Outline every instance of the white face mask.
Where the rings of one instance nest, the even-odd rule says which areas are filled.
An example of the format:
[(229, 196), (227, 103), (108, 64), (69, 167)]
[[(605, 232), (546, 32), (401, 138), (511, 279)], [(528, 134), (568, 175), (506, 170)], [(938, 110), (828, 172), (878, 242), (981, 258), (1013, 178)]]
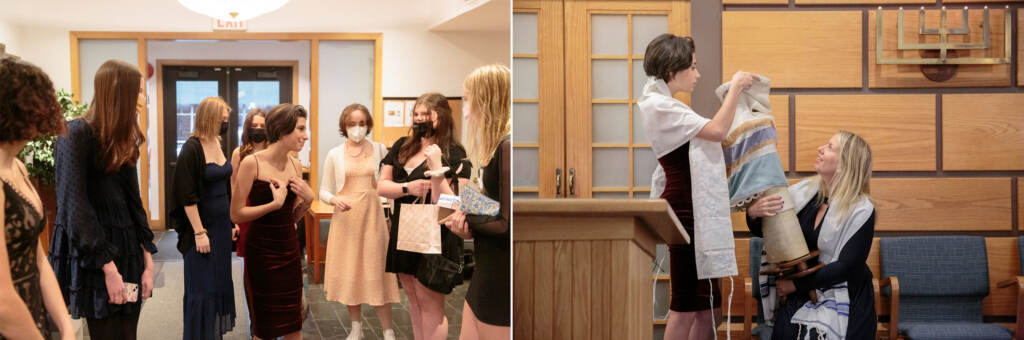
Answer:
[(366, 136), (367, 132), (367, 127), (363, 126), (356, 126), (348, 129), (347, 132), (348, 138), (357, 143), (361, 142)]

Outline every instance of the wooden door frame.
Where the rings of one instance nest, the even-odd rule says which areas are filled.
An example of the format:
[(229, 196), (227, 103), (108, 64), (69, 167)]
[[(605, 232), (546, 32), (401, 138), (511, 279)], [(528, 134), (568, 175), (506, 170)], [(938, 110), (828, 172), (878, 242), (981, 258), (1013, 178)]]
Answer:
[[(577, 169), (575, 176), (576, 197), (585, 198), (592, 198), (593, 188), (592, 127), (591, 45), (590, 14), (655, 14), (668, 15), (670, 33), (688, 37), (690, 30), (690, 1), (588, 1), (565, 0), (566, 84), (586, 84), (586, 86), (566, 86), (565, 127), (584, 127), (582, 131), (566, 132), (566, 166), (570, 169)], [(629, 153), (629, 190), (633, 190), (633, 154)], [(628, 65), (629, 91), (633, 93), (632, 65)], [(608, 56), (615, 58), (633, 58), (631, 50), (627, 56)], [(676, 96), (685, 102), (689, 102), (689, 95)], [(629, 135), (633, 130), (633, 120), (629, 119)], [(634, 104), (627, 103), (632, 113)], [(632, 34), (627, 34), (627, 39), (632, 39)], [(573, 37), (586, 37), (581, 39)]]
[(555, 198), (558, 190), (555, 175), (557, 168), (562, 170), (562, 193), (566, 192), (568, 175), (565, 159), (566, 126), (565, 105), (565, 55), (564, 48), (563, 5), (562, 1), (513, 1), (513, 13), (535, 13), (537, 17), (537, 54), (513, 54), (513, 58), (538, 58), (538, 100), (513, 100), (514, 103), (538, 103), (538, 143), (514, 143), (513, 146), (528, 147), (536, 147), (538, 151), (538, 188), (514, 188), (514, 192), (538, 192), (538, 198)]
[[(70, 31), (69, 35), (72, 91), (75, 99), (80, 101), (81, 79), (79, 41), (84, 40), (136, 40), (138, 44), (138, 67), (145, 75), (147, 71), (147, 41), (154, 40), (256, 40), (310, 41), (310, 105), (309, 109), (310, 155), (309, 184), (317, 191), (319, 177), (318, 146), (318, 99), (319, 41), (374, 41), (374, 69), (373, 112), (382, 112), (382, 33), (312, 33), (308, 32), (288, 33), (210, 32), (139, 32), (107, 31)], [(164, 230), (166, 224), (164, 206), (165, 175), (162, 167), (158, 169), (159, 182), (158, 205), (160, 212), (154, 219), (149, 209), (149, 143), (148, 138), (146, 143), (140, 146), (140, 160), (141, 166), (140, 191), (145, 193), (142, 198), (151, 229)], [(162, 121), (161, 89), (158, 82), (158, 122), (156, 152), (160, 165), (163, 160)], [(298, 67), (297, 62), (293, 70), (293, 101), (298, 101)], [(148, 112), (139, 119), (141, 129), (148, 131)], [(374, 136), (379, 136), (379, 127), (374, 127)], [(161, 72), (157, 66), (157, 76)]]

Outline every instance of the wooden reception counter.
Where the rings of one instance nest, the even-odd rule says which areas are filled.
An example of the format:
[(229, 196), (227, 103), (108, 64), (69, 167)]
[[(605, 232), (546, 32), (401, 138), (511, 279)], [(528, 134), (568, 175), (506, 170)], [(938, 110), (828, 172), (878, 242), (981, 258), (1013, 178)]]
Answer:
[(651, 324), (653, 317), (652, 293), (655, 245), (659, 243), (682, 244), (691, 242), (667, 202), (660, 199), (539, 199), (535, 200), (517, 200), (513, 202), (514, 243), (514, 339), (651, 339), (653, 330)]

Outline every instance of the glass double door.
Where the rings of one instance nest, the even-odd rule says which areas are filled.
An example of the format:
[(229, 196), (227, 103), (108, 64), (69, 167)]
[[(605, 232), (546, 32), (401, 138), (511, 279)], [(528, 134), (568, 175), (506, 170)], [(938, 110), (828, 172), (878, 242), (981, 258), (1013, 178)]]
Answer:
[[(657, 163), (643, 130), (641, 118), (636, 106), (646, 80), (643, 67), (646, 45), (659, 34), (666, 33), (689, 36), (689, 1), (513, 1), (513, 113), (514, 121), (513, 149), (516, 165), (513, 189), (516, 198), (648, 198), (652, 175)], [(689, 103), (687, 95), (677, 98)]]
[[(240, 145), (244, 120), (249, 111), (257, 107), (267, 111), (279, 104), (293, 102), (293, 69), (289, 66), (261, 66), (257, 67), (233, 66), (162, 66), (163, 107), (163, 134), (165, 179), (169, 181), (173, 178), (177, 158), (185, 141), (189, 138), (193, 130), (198, 106), (206, 97), (220, 97), (231, 107), (228, 132), (221, 136), (224, 154), (229, 158), (233, 149)], [(165, 202), (172, 202), (171, 197), (173, 190), (165, 190)]]

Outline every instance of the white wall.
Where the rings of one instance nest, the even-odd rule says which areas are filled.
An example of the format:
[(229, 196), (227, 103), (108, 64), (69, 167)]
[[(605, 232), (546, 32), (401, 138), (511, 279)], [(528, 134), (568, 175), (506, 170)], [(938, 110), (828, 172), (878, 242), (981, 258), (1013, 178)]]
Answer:
[(477, 32), (384, 31), (383, 36), (383, 62), (382, 91), (384, 97), (415, 97), (427, 92), (439, 92), (447, 96), (462, 97), (462, 81), (471, 71), (480, 66), (493, 63), (500, 63), (510, 66), (510, 37), (508, 32)]
[(18, 33), (15, 26), (12, 24), (3, 20), (0, 20), (0, 43), (6, 45), (6, 53), (16, 54), (19, 43), (17, 39), (18, 37)]
[(12, 52), (43, 69), (49, 76), (57, 89), (65, 89), (71, 93), (70, 47), (68, 30), (60, 28), (36, 26), (15, 26), (18, 35), (15, 39), (18, 44)]
[[(431, 32), (423, 30), (393, 30), (383, 32), (382, 64), (382, 96), (387, 97), (415, 97), (426, 92), (436, 91), (448, 96), (461, 96), (463, 78), (477, 67), (492, 63), (510, 64), (510, 38), (507, 32)], [(56, 88), (71, 89), (70, 66), (69, 29), (32, 26), (14, 26), (12, 41), (17, 42), (17, 46), (9, 47), (11, 51), (43, 68), (50, 76)], [(267, 59), (258, 55), (246, 59)], [(308, 65), (303, 67), (308, 73)], [(4, 29), (0, 26), (0, 35)]]

